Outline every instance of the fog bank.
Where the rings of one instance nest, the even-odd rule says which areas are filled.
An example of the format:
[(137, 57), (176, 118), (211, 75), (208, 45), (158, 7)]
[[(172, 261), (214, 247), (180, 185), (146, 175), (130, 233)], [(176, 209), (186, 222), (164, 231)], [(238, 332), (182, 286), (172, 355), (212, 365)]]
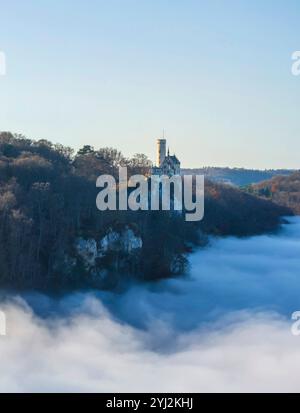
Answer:
[(0, 358), (1, 362), (0, 391), (86, 391), (103, 392), (140, 391), (163, 392), (240, 391), (300, 391), (300, 374), (298, 367), (300, 360), (300, 338), (291, 334), (290, 313), (300, 309), (300, 218), (291, 218), (292, 224), (285, 226), (279, 235), (254, 237), (247, 239), (228, 238), (211, 241), (211, 246), (191, 255), (191, 271), (189, 276), (147, 285), (134, 285), (124, 294), (86, 292), (73, 294), (57, 300), (37, 294), (12, 295), (1, 300), (0, 309), (7, 313), (7, 337), (0, 337)]

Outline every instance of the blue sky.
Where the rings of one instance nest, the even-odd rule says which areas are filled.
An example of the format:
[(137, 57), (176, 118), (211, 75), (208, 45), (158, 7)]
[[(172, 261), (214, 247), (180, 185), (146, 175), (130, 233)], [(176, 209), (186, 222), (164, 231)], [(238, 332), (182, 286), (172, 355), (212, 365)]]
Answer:
[(23, 133), (32, 138), (44, 138), (77, 148), (88, 142), (96, 147), (107, 146), (119, 147), (127, 156), (137, 152), (143, 152), (155, 159), (155, 141), (165, 127), (171, 150), (175, 151), (184, 166), (195, 167), (205, 165), (236, 166), (259, 168), (283, 167), (300, 168), (300, 125), (299, 121), (300, 77), (291, 76), (291, 53), (300, 49), (299, 22), (300, 2), (292, 0), (262, 1), (126, 0), (62, 0), (12, 0), (8, 2), (1, 1), (0, 28), (0, 50), (6, 53), (8, 75), (0, 78), (0, 129)]

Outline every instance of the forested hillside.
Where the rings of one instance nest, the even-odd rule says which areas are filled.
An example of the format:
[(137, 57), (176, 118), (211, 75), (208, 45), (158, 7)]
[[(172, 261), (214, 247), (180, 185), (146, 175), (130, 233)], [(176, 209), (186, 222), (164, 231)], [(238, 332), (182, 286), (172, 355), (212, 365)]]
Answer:
[(247, 189), (249, 193), (257, 195), (265, 199), (271, 200), (275, 203), (289, 208), (293, 210), (295, 214), (300, 214), (300, 173), (299, 171), (287, 177), (283, 176), (274, 177), (270, 180), (262, 182), (258, 184), (249, 186)]
[(186, 255), (194, 245), (205, 244), (207, 234), (226, 235), (231, 234), (240, 236), (254, 234), (275, 229), (283, 215), (290, 213), (288, 209), (257, 198), (233, 188), (206, 182), (205, 207), (205, 219), (197, 223), (186, 223), (181, 215), (165, 212), (137, 211), (112, 211), (100, 212), (96, 207), (95, 201), (98, 192), (95, 183), (98, 176), (104, 173), (117, 176), (119, 165), (127, 165), (131, 173), (148, 171), (151, 162), (142, 154), (127, 160), (118, 150), (103, 147), (97, 150), (86, 145), (76, 154), (69, 148), (43, 140), (35, 141), (8, 133), (0, 133), (0, 286), (23, 288), (28, 287), (44, 289), (75, 288), (85, 286), (101, 288), (114, 288), (124, 277), (132, 276), (142, 280), (156, 279), (182, 273), (187, 267)]

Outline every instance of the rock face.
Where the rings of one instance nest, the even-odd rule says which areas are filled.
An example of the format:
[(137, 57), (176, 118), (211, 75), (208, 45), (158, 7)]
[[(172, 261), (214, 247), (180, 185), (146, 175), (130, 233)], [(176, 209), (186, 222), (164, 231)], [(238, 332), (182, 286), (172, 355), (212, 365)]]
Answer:
[(142, 239), (134, 234), (134, 233), (130, 228), (126, 228), (122, 233), (120, 233), (110, 230), (107, 235), (100, 240), (100, 249), (101, 253), (105, 253), (109, 251), (121, 251), (130, 254), (136, 250), (141, 249), (143, 244)]
[(116, 275), (121, 271), (130, 273), (135, 268), (136, 258), (143, 245), (141, 237), (136, 235), (132, 229), (127, 227), (120, 232), (110, 229), (105, 236), (98, 240), (94, 238), (85, 239), (81, 237), (77, 238), (74, 245), (76, 254), (82, 263), (85, 270), (88, 274), (89, 281), (94, 285), (102, 288), (108, 280), (115, 281)]
[(96, 259), (98, 255), (97, 242), (94, 238), (86, 239), (80, 237), (76, 239), (75, 244), (75, 248), (77, 253), (81, 258), (84, 264), (87, 269), (94, 266), (96, 263)]

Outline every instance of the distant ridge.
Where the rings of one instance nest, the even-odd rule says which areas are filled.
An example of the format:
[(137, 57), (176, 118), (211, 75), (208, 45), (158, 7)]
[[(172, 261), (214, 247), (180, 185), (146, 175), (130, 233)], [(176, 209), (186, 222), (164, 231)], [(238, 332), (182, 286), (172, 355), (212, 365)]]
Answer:
[(236, 186), (245, 186), (257, 183), (268, 180), (278, 175), (283, 176), (288, 176), (294, 173), (296, 170), (288, 169), (268, 169), (264, 170), (248, 169), (240, 168), (218, 167), (203, 167), (201, 168), (190, 168), (182, 169), (182, 174), (203, 174), (212, 181)]

